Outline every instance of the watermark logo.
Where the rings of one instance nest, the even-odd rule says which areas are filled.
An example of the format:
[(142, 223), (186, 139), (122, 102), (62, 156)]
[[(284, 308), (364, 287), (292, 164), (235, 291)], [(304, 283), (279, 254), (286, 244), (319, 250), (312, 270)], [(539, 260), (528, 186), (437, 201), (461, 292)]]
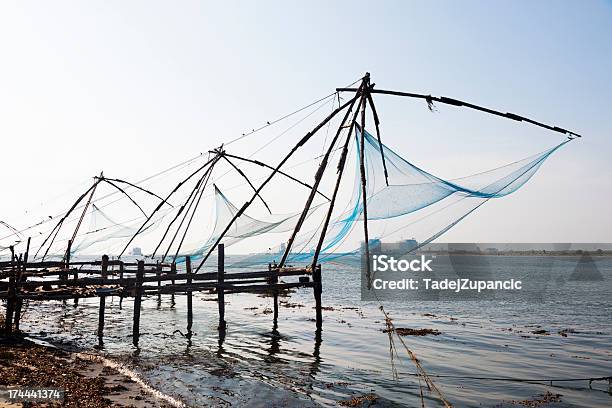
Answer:
[(589, 250), (575, 246), (584, 244), (493, 244), (487, 243), (430, 245), (402, 252), (397, 249), (397, 245), (389, 245), (390, 249), (385, 248), (385, 243), (378, 243), (367, 259), (362, 251), (361, 284), (361, 300), (487, 300), (541, 302), (547, 297), (562, 296), (562, 290), (589, 290), (580, 286), (606, 280), (607, 272), (612, 273), (612, 244), (590, 244), (593, 248)]

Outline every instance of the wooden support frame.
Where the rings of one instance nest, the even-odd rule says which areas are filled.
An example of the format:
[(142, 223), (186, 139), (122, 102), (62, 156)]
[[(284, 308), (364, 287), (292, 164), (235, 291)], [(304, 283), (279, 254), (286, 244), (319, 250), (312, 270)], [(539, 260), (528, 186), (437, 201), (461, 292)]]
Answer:
[[(190, 338), (192, 337), (193, 312), (192, 307), (193, 307), (192, 302), (192, 291), (187, 291), (187, 337)], [(192, 284), (192, 270), (191, 257), (188, 255), (185, 259), (185, 264), (187, 278), (186, 281), (187, 286)], [(172, 282), (174, 286), (174, 281), (172, 281)]]
[(226, 331), (225, 310), (225, 304), (224, 289), (223, 285), (224, 281), (225, 268), (224, 261), (225, 263), (225, 258), (224, 243), (217, 244), (218, 258), (218, 263), (217, 292), (218, 300), (219, 320), (218, 331)]
[[(106, 296), (103, 294), (100, 295), (99, 306), (98, 328), (97, 332), (98, 338), (101, 340), (103, 336), (105, 321), (105, 314)], [(108, 266), (108, 262), (109, 258), (107, 254), (102, 256), (101, 275), (102, 279), (107, 279)]]
[(138, 347), (139, 339), (140, 315), (141, 308), (142, 294), (142, 283), (144, 275), (144, 261), (138, 261), (138, 268), (136, 278), (136, 282), (134, 302), (133, 321), (133, 331), (132, 335), (133, 339), (133, 345)]

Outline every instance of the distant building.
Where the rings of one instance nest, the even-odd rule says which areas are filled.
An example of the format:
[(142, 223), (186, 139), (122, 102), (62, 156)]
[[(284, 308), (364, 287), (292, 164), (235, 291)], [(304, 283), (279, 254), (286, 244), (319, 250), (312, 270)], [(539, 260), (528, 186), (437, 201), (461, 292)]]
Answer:
[(142, 249), (139, 247), (133, 247), (130, 253), (133, 256), (142, 256)]

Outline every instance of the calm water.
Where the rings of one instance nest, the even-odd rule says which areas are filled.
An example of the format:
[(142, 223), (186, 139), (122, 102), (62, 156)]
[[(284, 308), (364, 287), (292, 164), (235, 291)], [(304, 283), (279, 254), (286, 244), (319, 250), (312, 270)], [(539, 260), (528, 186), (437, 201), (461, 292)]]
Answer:
[[(360, 301), (359, 270), (353, 267), (329, 265), (323, 271), (323, 303), (333, 309), (324, 311), (324, 328), (318, 335), (315, 328), (312, 290), (300, 289), (282, 302), (277, 327), (273, 326), (271, 311), (272, 299), (249, 294), (227, 295), (226, 318), (229, 328), (224, 339), (220, 339), (217, 330), (217, 306), (214, 295), (198, 294), (194, 296), (194, 337), (189, 341), (176, 331), (186, 332), (185, 298), (178, 296), (173, 307), (169, 296), (147, 298), (142, 304), (140, 352), (131, 345), (132, 301), (126, 298), (120, 311), (118, 299), (108, 300), (104, 350), (95, 351), (98, 299), (82, 300), (77, 308), (57, 302), (44, 305), (31, 303), (22, 326), (36, 337), (107, 355), (130, 366), (163, 392), (180, 396), (189, 406), (338, 406), (338, 401), (371, 393), (377, 396), (376, 406), (420, 406), (418, 379), (409, 374), (415, 371), (405, 352), (398, 348), (402, 360), (396, 363), (400, 379), (393, 379), (390, 365), (388, 335), (382, 332), (384, 321), (376, 303)], [(431, 375), (538, 378), (580, 378), (612, 375), (612, 307), (609, 300), (612, 287), (612, 258), (594, 258), (598, 269), (606, 279), (602, 282), (567, 282), (578, 258), (491, 257), (487, 260), (498, 272), (538, 274), (542, 264), (554, 263), (557, 275), (550, 281), (538, 302), (517, 299), (468, 301), (385, 302), (385, 308), (393, 317), (396, 327), (439, 329), (441, 336), (403, 337)], [(510, 406), (510, 401), (529, 399), (549, 391), (561, 395), (562, 402), (548, 406), (569, 407), (612, 407), (607, 382), (593, 383), (592, 390), (584, 380), (551, 387), (546, 384), (516, 383), (448, 378), (433, 378), (447, 399), (457, 407)], [(426, 407), (442, 406), (434, 395), (425, 390)], [(550, 335), (536, 335), (531, 332), (546, 329)], [(574, 330), (565, 337), (557, 333), (565, 329)]]

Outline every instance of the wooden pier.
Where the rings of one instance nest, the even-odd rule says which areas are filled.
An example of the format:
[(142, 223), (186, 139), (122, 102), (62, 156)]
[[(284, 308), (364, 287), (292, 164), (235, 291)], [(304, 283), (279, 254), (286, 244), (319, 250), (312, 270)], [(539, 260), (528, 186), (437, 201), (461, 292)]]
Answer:
[(193, 292), (208, 292), (217, 294), (219, 320), (218, 331), (226, 331), (225, 308), (225, 294), (247, 293), (266, 293), (274, 298), (274, 321), (278, 319), (278, 294), (283, 291), (296, 288), (313, 288), (316, 307), (316, 327), (321, 328), (321, 269), (319, 264), (314, 271), (310, 268), (279, 267), (275, 265), (268, 265), (267, 271), (227, 272), (225, 266), (224, 244), (219, 244), (217, 249), (218, 255), (218, 271), (194, 273), (190, 256), (185, 258), (184, 271), (177, 271), (176, 263), (164, 263), (126, 262), (119, 260), (111, 260), (105, 254), (100, 261), (84, 262), (57, 261), (27, 262), (27, 256), (12, 256), (12, 261), (0, 262), (0, 298), (6, 301), (5, 331), (6, 335), (19, 329), (23, 300), (35, 301), (74, 300), (76, 308), (79, 298), (99, 297), (98, 334), (101, 342), (103, 336), (106, 302), (106, 297), (134, 298), (133, 327), (133, 343), (136, 347), (139, 341), (141, 304), (143, 296), (158, 295), (185, 295), (187, 299), (187, 337), (191, 337), (193, 320)]

